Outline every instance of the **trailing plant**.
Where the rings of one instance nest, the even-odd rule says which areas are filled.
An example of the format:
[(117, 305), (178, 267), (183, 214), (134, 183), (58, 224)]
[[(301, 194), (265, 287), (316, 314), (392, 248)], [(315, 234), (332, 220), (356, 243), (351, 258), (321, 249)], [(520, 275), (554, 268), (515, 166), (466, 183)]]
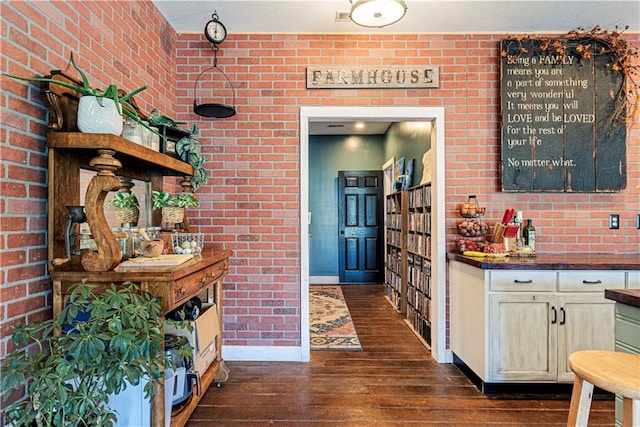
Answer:
[(206, 159), (202, 154), (200, 142), (194, 135), (199, 134), (199, 127), (194, 123), (191, 128), (189, 135), (182, 138), (176, 142), (176, 153), (185, 161), (192, 165), (194, 172), (191, 182), (193, 189), (196, 190), (203, 185), (208, 184), (208, 178), (205, 167)]
[[(189, 328), (189, 323), (162, 319), (161, 298), (144, 291), (134, 283), (126, 282), (120, 287), (112, 285), (100, 293), (94, 292), (96, 287), (83, 281), (73, 289), (66, 305), (54, 319), (16, 325), (12, 334), (13, 344), (24, 348), (11, 352), (3, 361), (1, 386), (5, 394), (26, 386), (28, 398), (4, 406), (1, 414), (14, 425), (79, 426), (112, 426), (118, 417), (108, 406), (109, 396), (121, 392), (130, 384), (135, 386), (146, 380), (144, 387), (145, 398), (151, 401), (163, 376), (163, 366), (175, 366), (169, 355), (165, 354), (163, 348), (164, 339), (162, 331), (165, 321)], [(180, 355), (185, 358), (192, 354), (193, 348), (183, 339)]]
[[(613, 73), (619, 73), (622, 77), (622, 84), (620, 90), (614, 96), (614, 107), (611, 113), (611, 120), (613, 124), (622, 122), (629, 124), (640, 115), (640, 56), (637, 48), (622, 38), (622, 33), (630, 27), (627, 26), (620, 31), (616, 25), (615, 31), (609, 31), (597, 25), (590, 30), (582, 28), (577, 28), (558, 38), (541, 37), (536, 39), (539, 43), (538, 48), (540, 52), (556, 56), (556, 63), (564, 63), (570, 55), (579, 58), (590, 59), (596, 56), (605, 56), (608, 60), (606, 65)], [(509, 37), (510, 41), (501, 52), (501, 56), (513, 60), (521, 56), (527, 56), (531, 53), (527, 47), (532, 37), (520, 35)]]
[(125, 209), (128, 208), (139, 208), (139, 203), (137, 198), (134, 193), (126, 192), (117, 192), (112, 199), (111, 199), (103, 206), (108, 207), (112, 207)]
[(133, 91), (120, 96), (118, 87), (114, 84), (109, 85), (103, 90), (92, 87), (89, 82), (86, 73), (75, 63), (73, 52), (70, 55), (70, 64), (77, 70), (81, 77), (82, 82), (82, 86), (62, 81), (44, 77), (32, 78), (23, 77), (2, 73), (8, 77), (25, 81), (43, 83), (43, 82), (57, 84), (70, 89), (74, 90), (84, 96), (95, 96), (102, 107), (103, 103), (102, 100), (105, 98), (113, 100), (120, 114), (124, 114), (155, 133), (158, 133), (148, 125), (141, 120), (132, 104), (129, 101), (133, 96), (145, 90), (148, 86), (143, 86), (139, 87)]
[(194, 207), (199, 207), (200, 203), (199, 201), (193, 193), (180, 193), (176, 195), (171, 195), (170, 193), (163, 191), (153, 191), (152, 196), (152, 206), (154, 210), (166, 207), (179, 207), (183, 208)]
[(178, 124), (179, 125), (187, 124), (185, 122), (178, 122), (171, 118), (167, 116), (159, 114), (160, 113), (157, 108), (153, 108), (148, 117), (150, 125), (155, 126), (166, 126), (175, 128), (179, 128)]

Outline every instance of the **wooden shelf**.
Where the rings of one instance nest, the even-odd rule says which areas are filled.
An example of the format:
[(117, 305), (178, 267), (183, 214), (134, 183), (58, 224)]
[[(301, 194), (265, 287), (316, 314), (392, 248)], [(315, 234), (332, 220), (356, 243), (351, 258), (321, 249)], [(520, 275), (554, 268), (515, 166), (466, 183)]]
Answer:
[(207, 371), (204, 374), (201, 378), (201, 395), (198, 396), (194, 387), (192, 398), (186, 406), (178, 413), (174, 415), (172, 414), (170, 425), (172, 427), (179, 427), (184, 426), (202, 398), (205, 392), (211, 385), (214, 382), (216, 375), (219, 372), (221, 364), (225, 362), (221, 361), (214, 361)]
[(158, 169), (165, 175), (193, 175), (193, 167), (189, 164), (171, 156), (155, 151), (141, 145), (133, 143), (119, 136), (108, 134), (89, 134), (78, 132), (60, 132), (51, 130), (47, 132), (47, 144), (49, 148), (75, 150), (83, 150), (90, 151), (89, 155), (94, 157), (98, 149), (106, 149), (116, 151), (115, 158), (123, 157), (121, 160), (123, 164), (132, 161), (139, 167), (143, 165), (153, 167)]

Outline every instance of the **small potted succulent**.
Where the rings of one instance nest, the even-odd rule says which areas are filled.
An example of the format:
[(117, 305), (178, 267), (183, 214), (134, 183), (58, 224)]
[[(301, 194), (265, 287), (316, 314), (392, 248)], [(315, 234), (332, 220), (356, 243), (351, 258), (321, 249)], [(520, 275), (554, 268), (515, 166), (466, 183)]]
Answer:
[(135, 194), (130, 192), (124, 192), (120, 191), (115, 194), (116, 195), (103, 206), (108, 207), (114, 207), (116, 219), (120, 224), (128, 224), (132, 226), (136, 226), (139, 218), (139, 203)]
[(152, 196), (152, 201), (153, 209), (162, 209), (162, 223), (167, 229), (169, 224), (178, 224), (183, 222), (185, 209), (189, 207), (197, 207), (201, 204), (193, 193), (180, 193), (176, 195), (172, 195), (165, 191), (153, 191)]
[(32, 82), (57, 84), (77, 92), (81, 95), (78, 107), (78, 127), (81, 132), (92, 133), (109, 133), (120, 135), (123, 129), (123, 114), (131, 118), (140, 124), (150, 129), (148, 125), (141, 120), (135, 109), (129, 102), (133, 96), (146, 89), (146, 86), (139, 87), (133, 91), (121, 96), (117, 86), (111, 83), (104, 91), (90, 86), (86, 73), (75, 63), (73, 53), (70, 54), (70, 63), (80, 74), (82, 81), (82, 86), (46, 77), (32, 78), (21, 77), (3, 73), (8, 77), (20, 80)]

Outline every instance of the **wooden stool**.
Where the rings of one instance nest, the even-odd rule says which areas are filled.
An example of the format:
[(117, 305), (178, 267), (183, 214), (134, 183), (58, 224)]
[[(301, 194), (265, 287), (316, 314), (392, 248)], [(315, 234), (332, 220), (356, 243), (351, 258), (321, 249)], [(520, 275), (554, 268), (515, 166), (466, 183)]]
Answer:
[(567, 426), (577, 426), (582, 427), (587, 425), (590, 409), (593, 390), (594, 386), (609, 392), (619, 395), (623, 398), (623, 426), (640, 426), (640, 356), (622, 352), (591, 350), (573, 352), (569, 357), (569, 365), (575, 376)]

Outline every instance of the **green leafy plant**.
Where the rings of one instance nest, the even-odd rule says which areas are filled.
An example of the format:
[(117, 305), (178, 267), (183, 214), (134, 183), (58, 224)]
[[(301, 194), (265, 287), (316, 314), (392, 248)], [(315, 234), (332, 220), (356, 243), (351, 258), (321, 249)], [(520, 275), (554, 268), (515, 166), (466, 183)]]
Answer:
[[(50, 320), (16, 325), (12, 334), (13, 343), (24, 348), (12, 352), (3, 360), (1, 385), (4, 393), (27, 386), (28, 398), (6, 405), (2, 410), (3, 416), (14, 425), (79, 426), (112, 426), (118, 416), (108, 408), (109, 396), (121, 392), (130, 384), (135, 386), (146, 380), (144, 387), (145, 397), (151, 401), (163, 376), (163, 366), (176, 366), (163, 349), (164, 338), (161, 330), (165, 321), (189, 328), (188, 322), (162, 320), (160, 298), (142, 290), (135, 283), (125, 282), (119, 288), (112, 284), (100, 293), (94, 292), (95, 286), (84, 281), (72, 290), (67, 304), (55, 318)], [(184, 357), (191, 355), (193, 350), (184, 339), (180, 355)]]
[(67, 88), (74, 90), (84, 96), (95, 96), (101, 106), (103, 98), (112, 99), (117, 107), (120, 114), (124, 114), (155, 133), (158, 133), (148, 125), (142, 121), (136, 112), (136, 109), (128, 102), (132, 97), (146, 89), (146, 86), (142, 86), (120, 97), (118, 87), (111, 83), (106, 89), (102, 90), (92, 87), (89, 82), (86, 73), (75, 62), (73, 52), (70, 55), (70, 63), (76, 69), (80, 75), (82, 80), (82, 86), (76, 85), (66, 82), (49, 78), (30, 78), (17, 76), (6, 73), (2, 73), (8, 77), (25, 81), (42, 83), (46, 82), (60, 85)]
[(200, 143), (195, 137), (199, 132), (199, 128), (197, 124), (193, 124), (189, 135), (182, 138), (176, 142), (176, 152), (182, 159), (192, 165), (194, 172), (191, 182), (193, 189), (196, 190), (203, 185), (208, 184), (208, 177), (204, 166), (206, 162), (206, 157), (203, 156)]
[(178, 124), (179, 125), (186, 124), (186, 122), (178, 122), (171, 118), (167, 116), (159, 114), (160, 113), (157, 108), (153, 108), (149, 115), (149, 121), (150, 125), (155, 126), (166, 126), (175, 128), (179, 128)]
[(152, 196), (152, 203), (153, 209), (160, 209), (166, 207), (178, 207), (182, 208), (195, 207), (199, 207), (200, 203), (199, 201), (193, 193), (181, 193), (176, 195), (172, 195), (164, 191), (153, 191)]
[(114, 197), (107, 202), (104, 206), (107, 207), (124, 208), (139, 208), (139, 203), (137, 198), (134, 193), (126, 192), (117, 192)]

